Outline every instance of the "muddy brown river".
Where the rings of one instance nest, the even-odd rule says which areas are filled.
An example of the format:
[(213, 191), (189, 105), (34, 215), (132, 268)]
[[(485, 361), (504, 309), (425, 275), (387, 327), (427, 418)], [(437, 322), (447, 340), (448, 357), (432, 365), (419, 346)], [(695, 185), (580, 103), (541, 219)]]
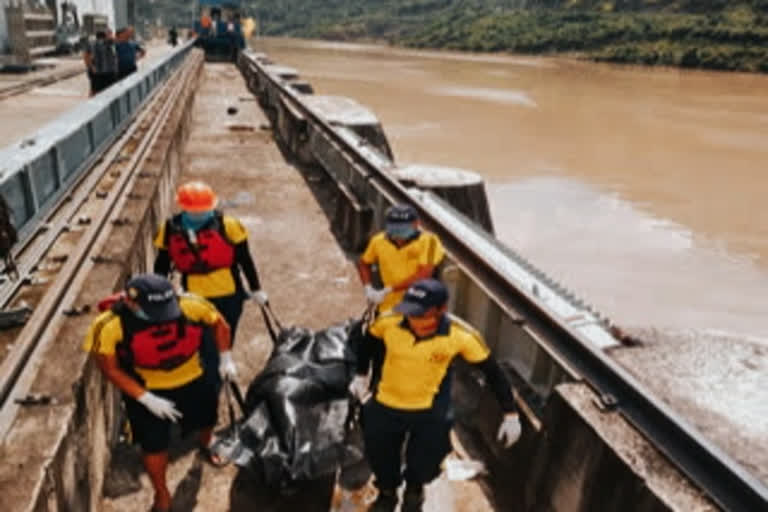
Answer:
[(613, 66), (565, 59), (411, 51), (370, 45), (267, 39), (253, 44), (279, 63), (297, 68), (319, 94), (347, 95), (370, 107), (381, 120), (399, 163), (431, 163), (474, 170), (486, 178), (497, 236), (646, 341), (645, 346), (613, 353), (617, 359), (746, 467), (768, 482), (768, 336), (768, 206), (768, 76)]

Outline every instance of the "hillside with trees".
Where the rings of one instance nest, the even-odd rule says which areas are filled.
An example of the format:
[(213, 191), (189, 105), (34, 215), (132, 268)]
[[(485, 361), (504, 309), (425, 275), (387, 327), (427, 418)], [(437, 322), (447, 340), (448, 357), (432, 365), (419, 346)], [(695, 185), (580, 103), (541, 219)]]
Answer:
[(680, 66), (684, 67), (768, 72), (768, 0), (412, 0), (245, 0), (247, 12), (258, 19), (261, 35), (282, 35), (340, 40), (372, 40), (410, 47), (492, 52), (510, 52), (540, 54), (566, 53), (602, 61)]

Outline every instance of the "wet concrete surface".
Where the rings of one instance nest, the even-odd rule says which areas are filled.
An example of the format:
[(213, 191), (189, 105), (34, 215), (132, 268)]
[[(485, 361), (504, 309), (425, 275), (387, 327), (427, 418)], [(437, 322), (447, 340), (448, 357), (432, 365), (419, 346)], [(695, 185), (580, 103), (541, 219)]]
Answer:
[[(322, 179), (311, 173), (307, 179), (299, 171), (285, 162), (269, 131), (258, 130), (258, 126), (269, 123), (255, 102), (239, 100), (251, 97), (234, 66), (223, 64), (206, 64), (204, 81), (196, 99), (192, 129), (184, 159), (185, 168), (181, 179), (205, 179), (215, 187), (226, 211), (241, 219), (249, 231), (250, 246), (264, 287), (277, 314), (285, 325), (299, 325), (319, 329), (360, 315), (366, 306), (353, 264), (336, 244), (327, 219), (317, 198), (322, 196)], [(170, 487), (177, 511), (328, 511), (330, 506), (332, 481), (318, 482), (290, 497), (276, 495), (233, 466), (217, 469), (201, 461), (193, 447), (188, 443), (176, 445), (173, 461), (168, 471)], [(152, 499), (151, 486), (140, 468), (138, 454), (132, 447), (116, 456), (103, 506), (105, 512), (149, 510)], [(239, 369), (239, 383), (243, 389), (264, 365), (271, 351), (271, 343), (255, 303), (246, 305), (238, 331), (234, 352)], [(476, 512), (493, 510), (479, 482), (452, 482), (441, 479), (429, 488), (427, 512)], [(222, 399), (219, 426), (226, 426), (226, 410)], [(240, 109), (235, 116), (226, 115), (230, 105)], [(255, 132), (232, 127), (255, 126)], [(309, 181), (314, 183), (315, 193), (310, 189)]]
[(320, 94), (340, 94), (355, 98), (378, 114), (399, 163), (429, 163), (473, 169), (485, 177), (497, 236), (645, 342), (643, 347), (612, 353), (625, 367), (725, 450), (768, 483), (768, 465), (760, 447), (768, 445), (768, 426), (765, 422), (765, 374), (768, 325), (764, 297), (768, 279), (768, 210), (763, 207), (768, 146), (763, 141), (768, 112), (765, 76), (610, 66), (560, 59), (413, 51), (369, 45), (266, 39), (256, 45), (278, 63), (296, 67)]
[[(83, 73), (76, 76), (41, 87), (35, 87), (21, 94), (10, 97), (0, 101), (0, 147), (5, 147), (29, 136), (46, 124), (89, 98), (89, 85), (87, 76)], [(59, 71), (64, 68), (84, 67), (82, 59), (68, 58), (50, 60), (58, 65), (47, 70), (41, 70), (26, 78), (38, 77), (43, 74)], [(153, 43), (147, 46), (147, 57), (139, 62), (139, 69), (169, 53), (171, 46)], [(23, 75), (0, 75), (0, 87), (23, 81)]]

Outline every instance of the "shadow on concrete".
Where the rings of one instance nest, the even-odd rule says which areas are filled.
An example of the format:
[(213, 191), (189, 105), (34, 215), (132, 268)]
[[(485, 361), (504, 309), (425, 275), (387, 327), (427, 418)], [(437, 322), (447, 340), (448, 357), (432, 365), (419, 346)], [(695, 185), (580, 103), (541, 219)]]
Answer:
[(292, 512), (296, 511), (309, 512), (325, 512), (329, 510), (335, 482), (335, 478), (331, 476), (321, 480), (303, 483), (289, 491), (282, 491), (265, 485), (263, 480), (250, 471), (241, 469), (234, 480), (230, 492), (230, 512), (237, 512)]
[[(143, 487), (140, 477), (144, 472), (141, 449), (139, 445), (121, 442), (112, 449), (112, 458), (104, 484), (103, 495), (108, 498), (114, 499), (140, 492)], [(169, 464), (181, 458), (192, 451), (198, 449), (197, 433), (193, 432), (186, 439), (181, 439), (178, 429), (174, 428), (172, 432), (171, 444), (169, 452)], [(188, 508), (178, 510), (192, 510)]]
[(271, 130), (273, 140), (285, 161), (299, 173), (314, 197), (317, 205), (326, 217), (332, 233), (339, 247), (349, 261), (356, 262), (360, 254), (346, 250), (346, 243), (342, 234), (334, 230), (334, 223), (337, 203), (340, 195), (334, 182), (321, 166), (317, 165), (312, 166), (299, 163), (286, 147), (282, 139)]
[(193, 511), (197, 503), (197, 497), (201, 487), (203, 468), (201, 459), (197, 456), (187, 473), (179, 483), (173, 495), (171, 510), (180, 512)]

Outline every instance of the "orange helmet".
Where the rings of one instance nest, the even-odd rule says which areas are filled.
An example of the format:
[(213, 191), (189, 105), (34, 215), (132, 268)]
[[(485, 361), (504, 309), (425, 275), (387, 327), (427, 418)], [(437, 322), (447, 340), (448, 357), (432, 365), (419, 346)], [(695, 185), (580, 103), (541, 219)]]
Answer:
[(218, 203), (218, 199), (215, 193), (211, 187), (203, 182), (199, 181), (194, 181), (183, 184), (178, 188), (176, 198), (177, 203), (182, 210), (189, 212), (203, 212), (213, 210)]

